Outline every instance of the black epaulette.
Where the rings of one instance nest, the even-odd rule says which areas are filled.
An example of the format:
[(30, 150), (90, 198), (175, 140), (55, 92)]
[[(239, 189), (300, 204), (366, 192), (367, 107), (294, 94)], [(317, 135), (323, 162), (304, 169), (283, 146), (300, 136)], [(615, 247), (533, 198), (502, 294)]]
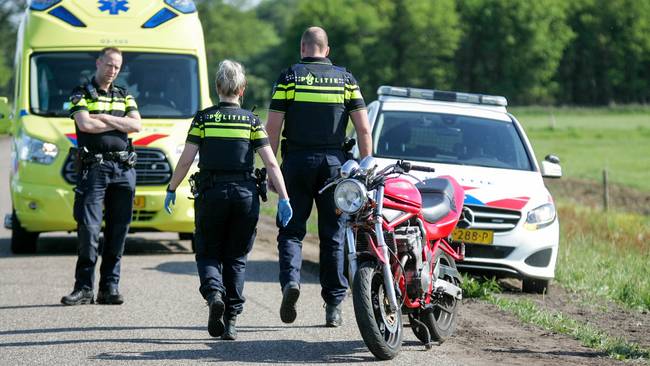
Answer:
[(111, 92), (114, 93), (119, 93), (121, 96), (126, 97), (127, 95), (127, 88), (122, 86), (117, 85), (113, 85), (112, 88)]
[(89, 94), (92, 99), (96, 101), (99, 100), (99, 95), (96, 89), (90, 80), (84, 86), (84, 88)]
[(255, 109), (257, 108), (257, 105), (254, 105), (250, 111), (253, 115), (259, 119), (259, 114), (257, 113), (255, 113)]

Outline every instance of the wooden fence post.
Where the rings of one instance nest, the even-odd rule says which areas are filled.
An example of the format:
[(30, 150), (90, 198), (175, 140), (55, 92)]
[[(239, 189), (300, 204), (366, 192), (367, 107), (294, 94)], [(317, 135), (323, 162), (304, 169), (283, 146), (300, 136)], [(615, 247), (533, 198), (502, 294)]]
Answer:
[(603, 169), (603, 205), (604, 211), (608, 211), (609, 207), (609, 197), (608, 176), (608, 171), (607, 169)]

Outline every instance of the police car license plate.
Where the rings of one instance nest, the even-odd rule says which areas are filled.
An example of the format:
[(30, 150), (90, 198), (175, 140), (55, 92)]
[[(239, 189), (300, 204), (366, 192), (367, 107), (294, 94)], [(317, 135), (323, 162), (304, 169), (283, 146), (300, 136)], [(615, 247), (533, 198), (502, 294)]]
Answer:
[(133, 204), (133, 208), (136, 209), (141, 209), (145, 208), (145, 197), (143, 196), (135, 196)]
[(488, 230), (464, 229), (457, 228), (452, 232), (452, 236), (455, 241), (459, 241), (463, 242), (467, 244), (476, 244), (491, 245), (493, 242), (493, 232)]

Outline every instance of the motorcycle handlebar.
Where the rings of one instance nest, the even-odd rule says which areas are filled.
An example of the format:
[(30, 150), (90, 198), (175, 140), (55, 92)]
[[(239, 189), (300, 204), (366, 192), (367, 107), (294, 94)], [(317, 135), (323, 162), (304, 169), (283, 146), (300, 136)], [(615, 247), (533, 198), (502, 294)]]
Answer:
[(410, 170), (414, 170), (426, 172), (435, 172), (435, 169), (430, 167), (414, 165), (409, 162), (401, 160), (395, 165), (399, 167), (407, 174)]
[(426, 172), (435, 172), (435, 169), (431, 167), (422, 166), (412, 165), (411, 168), (411, 170), (416, 170)]

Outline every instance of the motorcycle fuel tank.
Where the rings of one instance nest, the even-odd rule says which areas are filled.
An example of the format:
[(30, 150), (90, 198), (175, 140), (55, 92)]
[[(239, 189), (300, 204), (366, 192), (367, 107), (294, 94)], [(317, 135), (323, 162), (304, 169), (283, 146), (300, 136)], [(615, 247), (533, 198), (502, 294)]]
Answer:
[(390, 178), (386, 180), (384, 194), (389, 198), (393, 200), (401, 201), (404, 203), (420, 208), (422, 204), (422, 199), (419, 191), (412, 182), (404, 178), (398, 177), (394, 178)]

